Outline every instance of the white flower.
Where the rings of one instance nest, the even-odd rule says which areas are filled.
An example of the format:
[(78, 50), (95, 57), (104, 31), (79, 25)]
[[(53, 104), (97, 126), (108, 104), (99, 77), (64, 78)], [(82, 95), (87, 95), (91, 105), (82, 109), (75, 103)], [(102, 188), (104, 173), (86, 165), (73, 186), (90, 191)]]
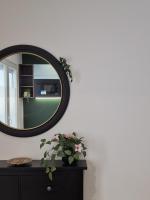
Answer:
[(82, 145), (80, 144), (75, 144), (75, 152), (77, 152), (81, 153), (82, 151)]

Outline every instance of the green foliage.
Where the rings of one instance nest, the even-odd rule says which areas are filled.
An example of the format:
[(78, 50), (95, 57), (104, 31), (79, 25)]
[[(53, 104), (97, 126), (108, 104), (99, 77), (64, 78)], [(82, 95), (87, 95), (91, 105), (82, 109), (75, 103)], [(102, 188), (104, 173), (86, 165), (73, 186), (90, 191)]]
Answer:
[(70, 79), (71, 83), (73, 80), (73, 76), (72, 75), (71, 68), (70, 70), (71, 65), (67, 64), (67, 60), (64, 58), (60, 57), (59, 60), (60, 58), (60, 62), (65, 71), (67, 75)]
[(80, 152), (79, 154), (78, 152), (74, 154), (74, 158), (75, 160), (79, 160), (80, 158)]
[(49, 178), (52, 182), (52, 172), (49, 172), (48, 175)]
[(73, 156), (69, 156), (68, 160), (70, 165), (73, 163), (74, 159), (74, 157)]
[(43, 147), (45, 143), (41, 143), (40, 146), (41, 149)]
[(82, 137), (77, 137), (76, 133), (72, 132), (74, 133), (68, 135), (66, 134), (57, 134), (50, 140), (42, 139), (41, 141), (40, 148), (42, 148), (46, 145), (50, 146), (50, 148), (44, 152), (43, 157), (41, 160), (42, 167), (43, 166), (44, 166), (48, 175), (49, 178), (52, 182), (52, 175), (55, 170), (56, 172), (55, 161), (56, 160), (60, 158), (65, 158), (67, 159), (69, 164), (72, 165), (74, 161), (77, 161), (86, 156), (86, 149), (85, 145), (83, 141), (84, 138)]
[(65, 150), (64, 153), (69, 156), (69, 154), (70, 156), (72, 152), (69, 150)]

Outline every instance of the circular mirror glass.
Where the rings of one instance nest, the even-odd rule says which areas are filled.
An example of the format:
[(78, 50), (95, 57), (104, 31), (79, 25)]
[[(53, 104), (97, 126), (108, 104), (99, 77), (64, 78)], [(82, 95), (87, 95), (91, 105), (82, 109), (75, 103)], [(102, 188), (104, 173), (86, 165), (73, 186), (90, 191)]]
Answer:
[(53, 117), (57, 110), (60, 104), (61, 100), (61, 84), (59, 76), (53, 66), (44, 59), (36, 55), (28, 53), (16, 53), (0, 61), (0, 115), (0, 121), (8, 126), (19, 129), (27, 129), (34, 128), (41, 125)]
[(36, 47), (25, 45), (20, 46), (16, 46), (10, 47), (1, 51), (0, 60), (0, 125), (0, 129), (4, 132), (11, 135), (22, 137), (31, 136), (39, 134), (45, 131), (54, 126), (64, 113), (68, 103), (69, 99), (69, 85), (67, 77), (65, 72), (59, 61), (54, 58), (51, 54), (44, 50)]

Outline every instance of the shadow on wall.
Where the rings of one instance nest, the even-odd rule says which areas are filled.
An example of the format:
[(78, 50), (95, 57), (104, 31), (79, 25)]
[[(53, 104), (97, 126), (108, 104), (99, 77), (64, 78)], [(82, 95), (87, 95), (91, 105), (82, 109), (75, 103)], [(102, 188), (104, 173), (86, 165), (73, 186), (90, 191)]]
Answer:
[[(96, 169), (92, 162), (91, 161), (87, 161), (88, 171), (83, 172), (85, 173), (84, 180), (84, 200), (97, 200), (96, 197), (95, 193), (96, 195)], [(100, 185), (99, 188), (100, 190)]]

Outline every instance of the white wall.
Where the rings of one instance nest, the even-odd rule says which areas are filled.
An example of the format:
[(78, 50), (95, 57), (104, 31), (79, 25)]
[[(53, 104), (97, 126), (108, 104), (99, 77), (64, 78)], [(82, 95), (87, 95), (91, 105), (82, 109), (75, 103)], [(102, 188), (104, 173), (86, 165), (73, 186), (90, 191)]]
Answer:
[(14, 156), (25, 155), (40, 159), (41, 155), (39, 145), (41, 137), (47, 138), (55, 133), (62, 132), (70, 132), (74, 130), (85, 137), (88, 143), (88, 170), (85, 176), (85, 200), (149, 200), (150, 198), (150, 97), (150, 25), (149, 21), (150, 15), (149, 9), (150, 3), (148, 0), (73, 0), (15, 0), (11, 1), (7, 0), (0, 0), (0, 48), (18, 44), (32, 44), (43, 48), (49, 51), (57, 57), (62, 56), (68, 58), (73, 67), (74, 81), (71, 87), (71, 98), (69, 106), (66, 113), (63, 118), (53, 129), (42, 135), (30, 138), (16, 138), (0, 133), (0, 159), (7, 159)]

